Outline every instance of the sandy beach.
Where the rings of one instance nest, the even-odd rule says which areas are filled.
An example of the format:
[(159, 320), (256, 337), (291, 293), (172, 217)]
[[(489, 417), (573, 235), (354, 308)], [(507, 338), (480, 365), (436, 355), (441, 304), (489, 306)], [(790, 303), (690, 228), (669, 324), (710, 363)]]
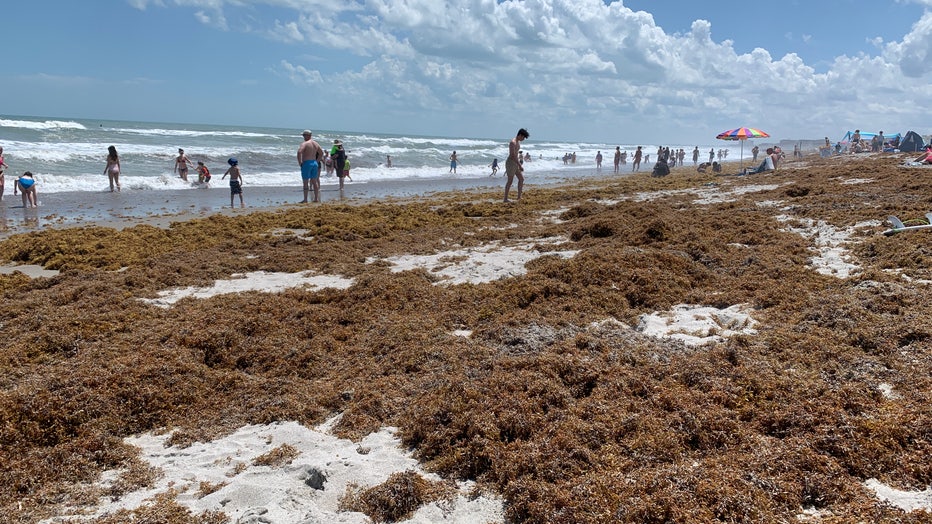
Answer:
[(0, 512), (3, 521), (48, 523), (149, 521), (173, 523), (473, 522), (926, 522), (932, 511), (932, 398), (932, 323), (926, 319), (932, 262), (923, 229), (885, 236), (889, 214), (915, 226), (929, 210), (929, 182), (894, 155), (852, 155), (785, 164), (776, 174), (718, 177), (682, 167), (666, 177), (550, 174), (528, 182), (521, 203), (500, 203), (502, 179), (349, 186), (344, 199), (326, 186), (322, 205), (297, 205), (301, 188), (246, 191), (247, 209), (223, 209), (228, 190), (160, 192), (156, 201), (140, 202), (136, 194), (41, 194), (39, 211), (5, 208), (6, 230), (0, 244), (0, 311), (7, 335), (0, 345), (0, 473)]

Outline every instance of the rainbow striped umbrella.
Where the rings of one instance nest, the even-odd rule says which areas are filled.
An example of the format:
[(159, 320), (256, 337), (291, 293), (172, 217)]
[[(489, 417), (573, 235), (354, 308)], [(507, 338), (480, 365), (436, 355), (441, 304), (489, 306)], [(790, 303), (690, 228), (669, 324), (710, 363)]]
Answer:
[(740, 141), (741, 147), (741, 151), (740, 155), (741, 161), (741, 165), (743, 168), (743, 144), (745, 140), (756, 138), (765, 138), (770, 136), (769, 134), (761, 130), (754, 128), (741, 127), (723, 132), (716, 136), (717, 139), (734, 141), (735, 140)]
[(761, 138), (765, 138), (770, 136), (769, 134), (761, 130), (754, 128), (741, 127), (739, 128), (730, 130), (719, 134), (716, 138), (723, 140), (738, 140), (743, 141), (748, 139)]

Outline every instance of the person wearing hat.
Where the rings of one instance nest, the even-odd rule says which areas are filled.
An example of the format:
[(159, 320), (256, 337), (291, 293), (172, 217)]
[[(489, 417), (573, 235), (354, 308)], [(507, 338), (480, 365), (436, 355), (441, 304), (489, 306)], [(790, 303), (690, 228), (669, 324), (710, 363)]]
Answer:
[(225, 173), (221, 179), (222, 180), (229, 175), (230, 177), (231, 199), (231, 208), (234, 207), (234, 196), (238, 194), (242, 208), (244, 205), (242, 187), (242, 177), (238, 165), (238, 160), (234, 157), (232, 157), (227, 160), (230, 167)]
[(176, 157), (174, 171), (178, 173), (180, 177), (185, 181), (187, 181), (188, 168), (189, 166), (194, 167), (194, 164), (188, 158), (185, 154), (183, 149), (179, 148), (178, 151), (178, 156)]
[(304, 140), (297, 151), (297, 161), (300, 167), (303, 186), (304, 199), (300, 203), (308, 203), (309, 191), (313, 189), (314, 194), (314, 198), (313, 202), (320, 202), (320, 165), (323, 155), (323, 151), (319, 144), (312, 139), (312, 132), (309, 130), (304, 130), (302, 134)]
[(338, 140), (334, 140), (334, 144), (331, 149), (331, 156), (334, 168), (339, 179), (339, 189), (343, 191), (344, 178), (346, 175), (346, 163), (347, 157), (342, 142)]

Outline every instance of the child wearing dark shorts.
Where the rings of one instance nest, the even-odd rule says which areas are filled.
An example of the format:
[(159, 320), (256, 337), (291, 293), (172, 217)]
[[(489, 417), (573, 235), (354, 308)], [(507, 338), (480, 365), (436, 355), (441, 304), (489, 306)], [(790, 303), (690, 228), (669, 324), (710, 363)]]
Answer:
[(230, 168), (225, 173), (221, 179), (226, 178), (229, 174), (230, 178), (231, 198), (231, 207), (234, 207), (234, 196), (239, 195), (241, 207), (244, 207), (242, 188), (242, 178), (238, 166), (238, 160), (232, 156), (228, 161)]

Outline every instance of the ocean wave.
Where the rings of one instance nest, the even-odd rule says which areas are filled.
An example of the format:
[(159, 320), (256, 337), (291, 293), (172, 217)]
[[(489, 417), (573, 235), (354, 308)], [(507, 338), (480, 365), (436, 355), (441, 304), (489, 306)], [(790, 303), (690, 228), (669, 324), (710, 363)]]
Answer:
[(26, 120), (0, 119), (0, 127), (40, 130), (61, 129), (72, 129), (83, 130), (87, 128), (79, 123), (71, 121), (59, 121), (55, 120), (35, 121)]
[(348, 134), (341, 140), (345, 143), (354, 141), (396, 144), (400, 144), (400, 147), (404, 148), (405, 144), (420, 145), (434, 145), (438, 147), (448, 148), (455, 147), (463, 148), (482, 147), (494, 147), (503, 143), (507, 145), (507, 141), (501, 141), (482, 139), (458, 138), (430, 137), (393, 137), (361, 134), (361, 135)]
[[(114, 145), (123, 159), (134, 156), (142, 160), (160, 162), (173, 165), (178, 150), (173, 146), (132, 143), (46, 142), (34, 142), (12, 141), (4, 144), (8, 159), (6, 163), (17, 160), (29, 162), (56, 163), (98, 161), (103, 164), (107, 155), (107, 146)], [(198, 147), (186, 147), (188, 157), (193, 161), (204, 160), (220, 161), (232, 155), (274, 158), (292, 158), (293, 152), (277, 147), (257, 147), (244, 151), (242, 146), (220, 146)]]
[(283, 138), (281, 135), (262, 133), (235, 131), (223, 131), (215, 130), (203, 131), (153, 128), (149, 129), (121, 128), (105, 128), (106, 131), (118, 133), (155, 136), (180, 137), (225, 137), (248, 138), (270, 138), (279, 139)]

